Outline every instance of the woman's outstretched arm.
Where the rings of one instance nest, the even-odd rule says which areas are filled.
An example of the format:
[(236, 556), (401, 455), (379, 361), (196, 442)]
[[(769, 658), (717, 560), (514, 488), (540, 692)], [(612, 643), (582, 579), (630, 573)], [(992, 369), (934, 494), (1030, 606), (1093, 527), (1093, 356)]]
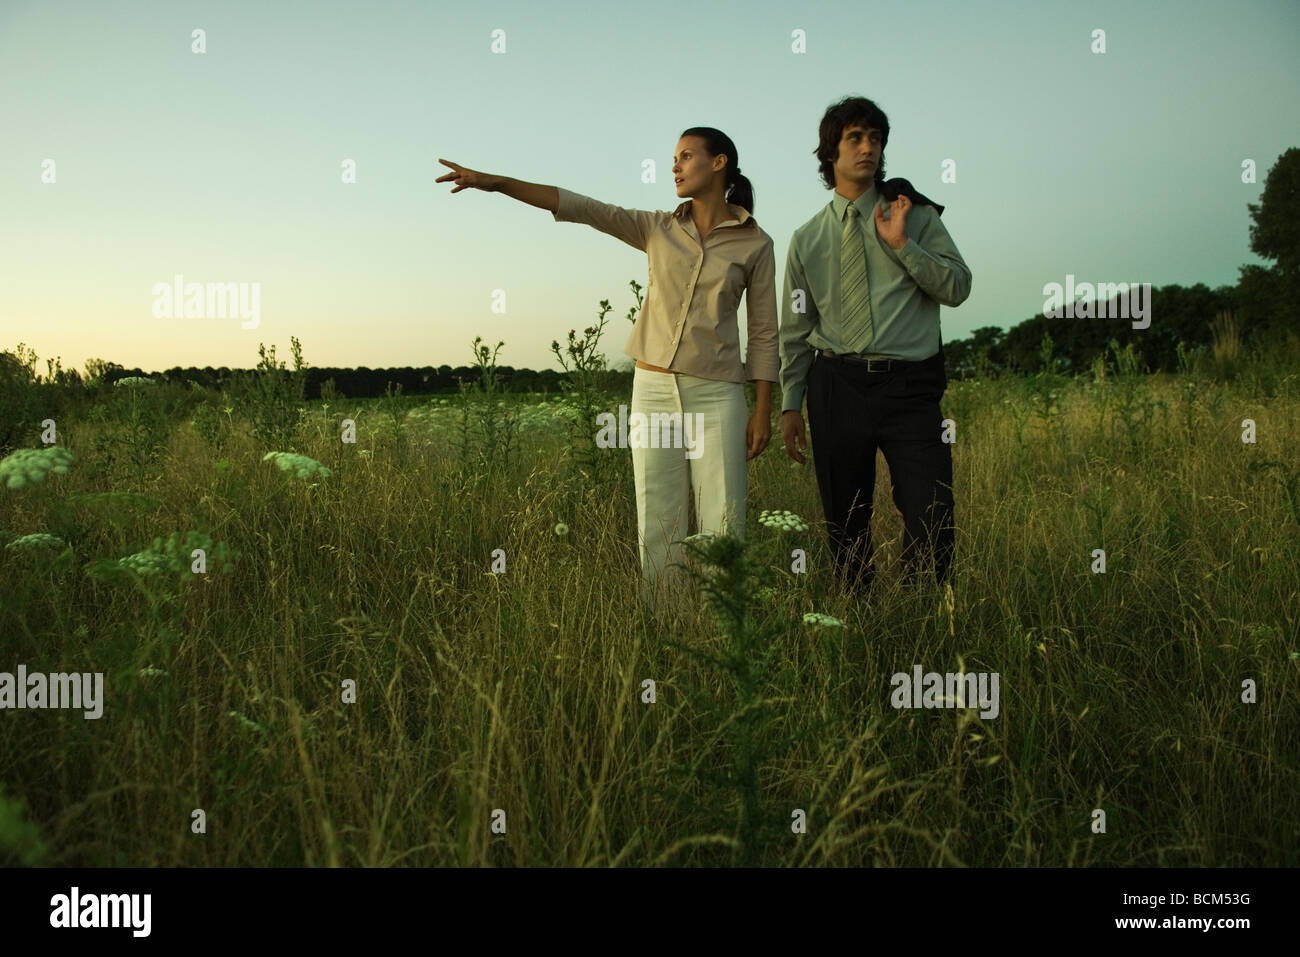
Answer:
[(475, 171), (440, 158), (439, 162), (452, 168), (452, 172), (446, 173), (434, 182), (454, 181), (457, 185), (452, 194), (467, 188), (475, 188), (489, 192), (499, 192), (528, 204), (554, 213), (558, 211), (559, 203), (558, 189), (554, 186), (530, 183), (503, 176)]
[(665, 214), (621, 207), (553, 186), (529, 183), (510, 178), (471, 170), (446, 160), (439, 160), (454, 170), (439, 177), (436, 182), (455, 181), (457, 185), (452, 194), (468, 187), (491, 192), (501, 192), (523, 202), (550, 211), (557, 222), (576, 222), (591, 226), (645, 252), (650, 232), (657, 227)]

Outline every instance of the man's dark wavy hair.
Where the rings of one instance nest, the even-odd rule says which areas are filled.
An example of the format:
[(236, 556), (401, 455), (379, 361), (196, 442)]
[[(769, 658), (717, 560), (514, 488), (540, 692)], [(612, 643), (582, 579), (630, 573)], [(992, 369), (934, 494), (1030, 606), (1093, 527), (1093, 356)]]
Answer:
[(819, 170), (827, 189), (835, 189), (834, 164), (844, 130), (849, 126), (859, 125), (880, 130), (882, 147), (880, 159), (874, 177), (877, 188), (885, 178), (884, 148), (887, 144), (889, 136), (889, 124), (885, 114), (872, 100), (857, 96), (846, 97), (828, 108), (821, 121), (819, 129), (819, 144), (815, 152), (820, 163)]

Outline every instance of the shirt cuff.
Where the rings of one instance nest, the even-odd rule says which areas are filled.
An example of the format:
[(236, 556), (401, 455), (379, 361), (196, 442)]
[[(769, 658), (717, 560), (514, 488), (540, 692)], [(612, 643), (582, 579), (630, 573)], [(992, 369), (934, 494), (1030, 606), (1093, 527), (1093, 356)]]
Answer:
[(558, 222), (575, 222), (574, 211), (577, 198), (577, 194), (558, 186), (557, 189), (558, 198), (557, 209), (553, 214), (553, 221)]

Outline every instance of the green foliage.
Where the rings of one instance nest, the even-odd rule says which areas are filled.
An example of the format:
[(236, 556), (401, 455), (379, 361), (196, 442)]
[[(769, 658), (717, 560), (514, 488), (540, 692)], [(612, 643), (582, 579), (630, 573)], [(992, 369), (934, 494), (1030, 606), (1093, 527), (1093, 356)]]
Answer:
[(0, 867), (33, 867), (42, 865), (48, 852), (39, 827), (28, 819), (25, 802), (21, 797), (8, 798), (0, 786)]
[(1284, 494), (1283, 504), (1287, 515), (1294, 521), (1300, 524), (1300, 467), (1294, 467), (1287, 463), (1271, 459), (1257, 459), (1250, 462), (1247, 467), (1248, 473), (1252, 475), (1261, 474), (1269, 474), (1277, 482)]
[[(691, 765), (673, 764), (668, 771), (687, 783), (672, 790), (681, 799), (692, 781), (734, 796), (705, 802), (711, 808), (737, 807), (733, 838), (723, 844), (733, 849), (733, 863), (748, 867), (759, 865), (763, 846), (786, 832), (787, 821), (780, 809), (764, 805), (761, 799), (760, 768), (788, 749), (796, 737), (777, 733), (789, 723), (786, 709), (794, 700), (775, 691), (784, 644), (779, 640), (791, 631), (792, 619), (782, 616), (762, 627), (751, 618), (752, 596), (760, 590), (762, 570), (771, 564), (751, 554), (755, 546), (730, 536), (701, 535), (688, 538), (684, 544), (692, 560), (682, 567), (702, 593), (727, 643), (718, 656), (697, 645), (665, 639), (664, 645), (683, 650), (709, 673), (722, 674), (729, 686), (729, 694), (716, 699), (701, 688), (683, 687), (698, 714), (712, 729), (710, 740), (719, 737), (726, 741), (724, 762), (713, 767), (711, 748), (705, 750)], [(721, 819), (714, 826), (731, 831)]]
[(42, 408), (42, 390), (36, 385), (34, 368), (37, 357), (34, 351), (19, 343), (14, 353), (0, 351), (0, 459), (15, 449), (30, 444), (37, 434)]
[(1252, 251), (1263, 258), (1276, 260), (1280, 273), (1286, 276), (1293, 276), (1300, 272), (1300, 148), (1292, 147), (1281, 154), (1267, 175), (1259, 204), (1247, 203), (1253, 223), (1250, 229), (1250, 244)]
[[(695, 542), (689, 569), (711, 616), (637, 633), (636, 519), (625, 450), (602, 450), (619, 477), (574, 503), (548, 409), (516, 445), (480, 423), (526, 414), (500, 386), (494, 353), (474, 343), (490, 402), (472, 409), (471, 465), (491, 464), (491, 484), (461, 482), (457, 463), (404, 439), (412, 427), (399, 389), (373, 403), (395, 443), (372, 456), (340, 457), (336, 430), (298, 437), (337, 470), (310, 495), (295, 482), (267, 481), (266, 450), (230, 428), (232, 409), (204, 441), (226, 447), (215, 463), (190, 447), (150, 480), (150, 495), (120, 491), (92, 450), (95, 430), (111, 430), (128, 466), (129, 385), (104, 390), (112, 415), (59, 422), (78, 467), (34, 486), (0, 491), (0, 542), (54, 546), (0, 550), (0, 631), (12, 660), (106, 671), (111, 719), (98, 724), (67, 715), (0, 723), (0, 752), (31, 806), (0, 796), (0, 863), (31, 866), (318, 866), (755, 864), (797, 866), (1297, 866), (1294, 787), (1278, 770), (1297, 766), (1298, 651), (1285, 609), (1300, 585), (1300, 472), (1286, 442), (1297, 399), (1295, 371), (1246, 339), (1236, 380), (1217, 383), (1196, 338), (1170, 341), (1182, 380), (1140, 374), (1151, 355), (1117, 340), (1068, 383), (1057, 327), (1016, 348), (1031, 377), (962, 383), (964, 432), (958, 514), (965, 514), (953, 589), (935, 609), (927, 594), (894, 587), (899, 525), (891, 509), (878, 510), (880, 583), (866, 606), (832, 587), (822, 534), (810, 535), (808, 575), (785, 574), (789, 543), (757, 530), (744, 541)], [(892, 710), (888, 675), (912, 663), (976, 662), (1003, 675), (1001, 716)], [(753, 501), (816, 509), (816, 484), (774, 452), (749, 463)], [(570, 405), (608, 385), (596, 327), (569, 342)], [(203, 418), (165, 388), (140, 386), (165, 416)], [(185, 833), (186, 810), (202, 805), (220, 825), (207, 840)], [(1235, 425), (1247, 414), (1260, 420), (1260, 452), (1242, 448)], [(627, 692), (648, 674), (663, 691), (653, 708)], [(206, 580), (188, 571), (193, 545), (211, 545)], [(1089, 833), (1088, 811), (1099, 806), (1111, 813), (1111, 835)], [(1238, 703), (1242, 676), (1258, 677), (1260, 704)], [(825, 626), (799, 614), (813, 606), (843, 618), (843, 627)], [(486, 555), (507, 548), (509, 574), (487, 574)], [(490, 833), (492, 809), (509, 808), (509, 833)], [(456, 433), (432, 416), (433, 437), (454, 450)], [(340, 701), (340, 679), (357, 678), (357, 703)], [(806, 809), (808, 833), (791, 833), (790, 809)], [(1091, 574), (1088, 556), (1105, 546), (1108, 572)], [(166, 525), (214, 530), (155, 536)], [(1051, 447), (1031, 421), (1051, 423)], [(129, 543), (152, 543), (124, 562)]]
[(117, 466), (125, 466), (133, 472), (138, 488), (145, 488), (147, 471), (159, 462), (175, 428), (177, 413), (191, 399), (174, 388), (161, 385), (115, 385), (106, 399), (90, 408), (88, 415), (90, 421), (99, 427), (89, 458), (96, 463), (96, 476), (115, 481)]
[(458, 382), (460, 455), (459, 459), (462, 477), (491, 474), (495, 469), (507, 468), (518, 447), (518, 413), (513, 404), (506, 401), (506, 390), (497, 373), (497, 355), (505, 343), (500, 342), (490, 350), (483, 342), (482, 337), (476, 337), (471, 346), (480, 374), (477, 383)]
[(233, 408), (224, 404), (224, 398), (219, 396), (204, 399), (195, 406), (191, 424), (210, 447), (219, 454), (224, 452), (233, 433), (231, 416)]
[[(585, 328), (581, 336), (571, 329), (563, 349), (558, 341), (552, 341), (551, 350), (567, 376), (563, 391), (565, 400), (572, 412), (569, 422), (567, 447), (571, 450), (570, 467), (583, 480), (582, 485), (589, 489), (609, 490), (618, 483), (623, 471), (622, 457), (597, 445), (597, 415), (610, 411), (613, 404), (608, 386), (609, 374), (607, 357), (598, 349), (613, 305), (602, 299), (596, 324)], [(629, 310), (628, 318), (633, 321), (642, 301), (640, 285), (633, 280), (630, 284), (637, 304)]]
[(292, 447), (301, 417), (305, 392), (307, 365), (303, 358), (301, 345), (297, 337), (291, 337), (293, 369), (288, 371), (283, 360), (277, 362), (275, 345), (268, 349), (259, 342), (259, 364), (253, 372), (237, 372), (232, 381), (230, 398), (235, 410), (250, 422), (254, 434), (263, 448)]

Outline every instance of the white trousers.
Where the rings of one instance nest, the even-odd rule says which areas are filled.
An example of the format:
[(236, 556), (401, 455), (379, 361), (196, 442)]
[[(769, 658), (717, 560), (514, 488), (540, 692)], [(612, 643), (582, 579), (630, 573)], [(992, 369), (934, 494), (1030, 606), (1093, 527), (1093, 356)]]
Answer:
[(630, 415), (641, 414), (649, 425), (644, 435), (651, 441), (636, 442), (629, 430), (636, 493), (644, 599), (657, 607), (679, 606), (697, 594), (680, 570), (669, 567), (683, 562), (685, 549), (678, 542), (693, 533), (687, 527), (690, 496), (694, 496), (697, 531), (744, 538), (747, 475), (746, 430), (749, 415), (742, 384), (683, 375), (662, 373), (635, 367)]

